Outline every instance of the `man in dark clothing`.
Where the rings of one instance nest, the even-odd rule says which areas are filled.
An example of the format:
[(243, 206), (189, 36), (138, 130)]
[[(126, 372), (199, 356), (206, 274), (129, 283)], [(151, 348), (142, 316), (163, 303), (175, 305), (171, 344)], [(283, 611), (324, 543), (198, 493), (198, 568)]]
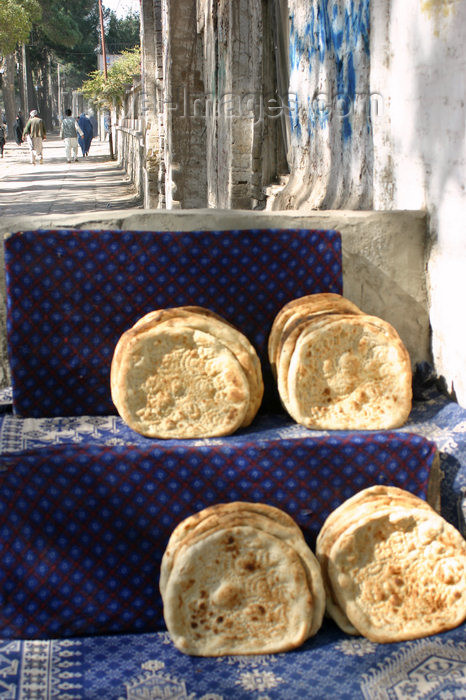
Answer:
[(2, 159), (4, 156), (4, 148), (6, 140), (6, 129), (4, 124), (0, 122), (0, 155)]
[(14, 131), (14, 135), (17, 145), (21, 145), (23, 139), (24, 123), (20, 112), (18, 112), (13, 129)]

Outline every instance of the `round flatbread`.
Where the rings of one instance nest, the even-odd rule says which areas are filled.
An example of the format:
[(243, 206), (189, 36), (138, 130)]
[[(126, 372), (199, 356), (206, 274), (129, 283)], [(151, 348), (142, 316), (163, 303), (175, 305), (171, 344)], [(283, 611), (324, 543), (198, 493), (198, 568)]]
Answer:
[(188, 327), (208, 333), (216, 338), (231, 351), (239, 362), (244, 372), (248, 382), (250, 398), (249, 406), (241, 427), (246, 427), (252, 423), (259, 409), (262, 399), (264, 390), (261, 372), (257, 372), (257, 365), (261, 365), (253, 347), (242, 334), (231, 326), (223, 323), (213, 318), (199, 314), (186, 314), (185, 316), (175, 317), (159, 323), (159, 326), (178, 328)]
[(176, 559), (164, 596), (164, 615), (168, 630), (176, 647), (184, 653), (203, 656), (217, 656), (235, 654), (259, 654), (283, 652), (300, 646), (307, 637), (312, 608), (312, 597), (304, 568), (295, 550), (283, 541), (255, 528), (239, 526), (216, 531), (197, 542), (182, 547)]
[(278, 357), (278, 352), (284, 329), (287, 324), (293, 317), (297, 313), (305, 313), (309, 315), (316, 313), (362, 313), (362, 311), (353, 303), (341, 295), (332, 293), (319, 293), (308, 295), (294, 299), (283, 306), (274, 319), (268, 340), (268, 355), (274, 376), (276, 377), (276, 365)]
[(199, 541), (216, 530), (240, 526), (250, 526), (278, 538), (290, 545), (298, 555), (306, 573), (309, 588), (312, 594), (313, 614), (309, 620), (308, 637), (313, 636), (320, 628), (325, 610), (325, 593), (318, 561), (306, 543), (299, 527), (293, 521), (293, 527), (279, 523), (278, 521), (254, 511), (237, 507), (236, 511), (224, 512), (218, 511), (204, 518), (184, 537), (171, 544), (167, 549), (162, 560), (159, 588), (163, 597), (168, 584), (170, 576), (178, 556), (183, 547)]
[(124, 351), (119, 359), (118, 388), (114, 398), (117, 410), (122, 418), (131, 428), (148, 437), (169, 438), (197, 438), (227, 435), (236, 431), (242, 424), (249, 407), (250, 398), (248, 381), (240, 364), (233, 353), (215, 337), (207, 333), (190, 328), (176, 329), (156, 325), (140, 332), (129, 333)]
[[(177, 317), (187, 317), (192, 314), (196, 314), (211, 320), (212, 325), (207, 332), (210, 332), (221, 340), (224, 338), (227, 342), (231, 341), (242, 346), (244, 351), (248, 354), (249, 358), (246, 364), (252, 364), (254, 376), (254, 389), (253, 393), (260, 395), (260, 401), (264, 392), (261, 363), (256, 351), (246, 336), (236, 327), (214, 311), (200, 306), (189, 305), (185, 306), (157, 310), (150, 312), (140, 319), (134, 324), (133, 329), (142, 326), (149, 322), (154, 323)], [(230, 334), (226, 334), (225, 326), (230, 330)]]
[(331, 512), (324, 522), (317, 538), (316, 547), (319, 549), (324, 538), (328, 538), (329, 533), (333, 530), (338, 529), (354, 519), (354, 515), (360, 507), (367, 508), (371, 506), (378, 507), (381, 503), (391, 505), (403, 505), (421, 508), (423, 507), (431, 510), (432, 508), (427, 502), (418, 496), (404, 489), (392, 485), (380, 484), (376, 484), (359, 491), (347, 499)]
[(215, 313), (207, 309), (195, 306), (187, 306), (164, 309), (160, 309), (150, 312), (137, 321), (127, 333), (122, 335), (113, 355), (111, 374), (111, 390), (114, 403), (119, 401), (119, 387), (121, 383), (121, 364), (130, 340), (138, 334), (144, 333), (152, 328), (163, 324), (167, 327), (181, 328), (186, 327), (193, 328), (211, 334), (223, 343), (235, 355), (243, 369), (249, 384), (250, 402), (241, 427), (246, 427), (251, 424), (259, 409), (262, 401), (264, 388), (260, 361), (254, 348), (247, 338), (238, 330)]
[(318, 535), (316, 543), (316, 556), (319, 562), (326, 595), (326, 612), (339, 626), (346, 633), (355, 635), (359, 634), (358, 630), (354, 627), (340, 607), (333, 592), (328, 573), (328, 561), (331, 548), (338, 537), (348, 529), (355, 522), (359, 521), (375, 512), (395, 506), (402, 507), (422, 508), (432, 511), (431, 507), (423, 500), (407, 491), (396, 487), (383, 485), (375, 485), (359, 492), (347, 500), (332, 512), (325, 521)]
[(439, 633), (460, 625), (466, 619), (466, 543), (458, 531), (432, 510), (394, 507), (371, 515), (354, 524), (338, 537), (330, 551), (328, 569), (331, 585), (340, 606), (356, 629), (371, 641), (383, 643), (404, 641)]
[(397, 428), (404, 424), (411, 410), (412, 384), (410, 359), (405, 347), (393, 327), (381, 319), (375, 317), (355, 315), (330, 319), (300, 334), (290, 361), (288, 373), (288, 396), (287, 409), (295, 421), (313, 429), (369, 430)]
[(195, 531), (197, 527), (212, 516), (239, 514), (240, 512), (245, 518), (249, 513), (261, 515), (292, 531), (298, 536), (303, 537), (300, 529), (292, 517), (282, 510), (268, 504), (242, 501), (215, 504), (189, 516), (179, 523), (172, 532), (166, 546), (161, 565), (159, 587), (162, 594), (170, 573), (174, 556), (181, 543)]

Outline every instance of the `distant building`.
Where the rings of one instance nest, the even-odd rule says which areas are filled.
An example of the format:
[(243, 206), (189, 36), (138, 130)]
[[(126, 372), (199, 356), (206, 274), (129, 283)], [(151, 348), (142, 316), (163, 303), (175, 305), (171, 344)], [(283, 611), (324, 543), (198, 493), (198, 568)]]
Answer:
[[(107, 70), (120, 56), (120, 54), (106, 54), (106, 58)], [(103, 63), (103, 58), (101, 53), (99, 53), (98, 55), (97, 53), (98, 63), (98, 70), (103, 71), (104, 64)]]

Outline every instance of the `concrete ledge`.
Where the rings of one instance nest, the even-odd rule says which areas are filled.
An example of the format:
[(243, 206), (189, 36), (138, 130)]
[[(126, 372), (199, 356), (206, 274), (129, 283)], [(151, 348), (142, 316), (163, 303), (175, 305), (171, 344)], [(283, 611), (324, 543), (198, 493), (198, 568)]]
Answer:
[[(3, 217), (0, 222), (0, 234), (42, 228), (110, 229), (117, 230), (222, 230), (246, 228), (306, 228), (338, 230), (342, 234), (343, 250), (344, 294), (366, 312), (383, 318), (395, 327), (408, 348), (413, 366), (422, 361), (431, 361), (429, 314), (426, 288), (427, 240), (427, 217), (423, 211), (311, 211), (307, 213), (292, 211), (269, 212), (237, 210), (195, 209), (191, 210), (117, 210), (68, 215), (56, 215), (37, 217)], [(9, 380), (6, 347), (4, 279), (2, 281), (0, 295), (0, 385), (7, 385)]]

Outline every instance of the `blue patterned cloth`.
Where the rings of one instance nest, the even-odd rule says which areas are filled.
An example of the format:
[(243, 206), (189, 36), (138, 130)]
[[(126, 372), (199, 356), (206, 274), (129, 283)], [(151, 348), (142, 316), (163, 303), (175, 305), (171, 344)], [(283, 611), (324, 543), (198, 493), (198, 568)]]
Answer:
[(240, 329), (255, 347), (262, 361), (266, 388), (263, 405), (278, 403), (266, 356), (268, 334), (276, 313), (289, 300), (306, 294), (342, 291), (341, 236), (336, 231), (272, 230), (173, 232), (144, 232), (60, 230), (20, 232), (5, 238), (5, 254), (7, 293), (7, 330), (15, 412), (24, 416), (106, 415), (114, 412), (110, 394), (110, 364), (118, 338), (142, 316), (153, 309), (192, 304), (210, 308)]
[(449, 632), (419, 640), (387, 645), (375, 644), (361, 637), (348, 637), (328, 621), (318, 633), (297, 650), (281, 654), (211, 658), (188, 657), (177, 651), (166, 633), (76, 638), (62, 640), (0, 641), (0, 697), (22, 700), (153, 700), (161, 698), (176, 700), (293, 700), (310, 698), (339, 700), (458, 699), (466, 696), (466, 642), (465, 625)]
[(358, 490), (374, 483), (394, 483), (422, 496), (426, 494), (429, 471), (436, 452), (434, 444), (415, 434), (386, 432), (375, 435), (348, 434), (344, 436), (249, 441), (236, 436), (236, 441), (210, 445), (181, 445), (159, 444), (103, 446), (93, 443), (55, 445), (1, 455), (0, 460), (0, 562), (0, 629), (3, 637), (52, 637), (114, 632), (155, 630), (164, 628), (158, 582), (160, 561), (170, 534), (179, 521), (210, 504), (240, 500), (264, 502), (282, 508), (296, 519), (309, 543), (313, 543), (322, 524), (331, 509)]
[(217, 501), (258, 500), (283, 508), (296, 519), (311, 546), (326, 515), (345, 498), (373, 483), (393, 483), (425, 497), (430, 466), (437, 450), (444, 475), (442, 482), (442, 514), (465, 534), (463, 511), (466, 486), (466, 411), (431, 388), (422, 401), (416, 402), (406, 427), (397, 431), (376, 433), (313, 433), (280, 415), (263, 416), (250, 427), (234, 436), (207, 440), (152, 441), (133, 432), (116, 416), (22, 419), (8, 412), (0, 418), (0, 464), (5, 471), (0, 476), (0, 587), (5, 597), (0, 602), (0, 625), (3, 637), (53, 637), (155, 630), (164, 628), (157, 585), (159, 562), (173, 527), (186, 516)]
[(455, 698), (465, 696), (465, 626), (446, 634), (402, 644), (380, 645), (345, 635), (329, 622), (298, 651), (268, 656), (197, 659), (179, 654), (164, 629), (158, 585), (158, 567), (170, 532), (182, 518), (214, 502), (255, 499), (283, 508), (297, 520), (311, 546), (326, 515), (344, 499), (372, 483), (392, 483), (425, 497), (431, 468), (438, 453), (444, 477), (441, 486), (443, 515), (464, 532), (464, 493), (466, 489), (466, 411), (433, 389), (422, 393), (404, 429), (386, 432), (310, 432), (276, 411), (278, 403), (267, 368), (265, 408), (251, 426), (227, 438), (184, 441), (147, 440), (130, 430), (113, 412), (108, 387), (109, 361), (119, 335), (145, 312), (158, 307), (194, 304), (209, 306), (239, 327), (254, 343), (265, 366), (267, 332), (278, 309), (291, 298), (317, 291), (341, 292), (341, 241), (336, 232), (294, 231), (201, 232), (187, 233), (51, 231), (14, 234), (6, 240), (8, 337), (14, 389), (0, 395), (0, 643), (0, 697), (30, 700), (93, 698), (103, 700), (170, 698), (197, 700), (299, 698)]
[[(466, 536), (466, 410), (433, 387), (423, 390), (420, 400), (415, 401), (409, 419), (403, 428), (396, 432), (409, 432), (423, 437), (436, 444), (443, 476), (441, 483), (441, 498), (442, 514)], [(12, 391), (8, 388), (0, 391), (0, 414), (5, 413), (0, 418), (0, 455), (62, 445), (138, 446), (143, 447), (155, 442), (139, 435), (126, 426), (119, 417), (113, 415), (94, 417), (83, 416), (34, 419), (22, 419), (12, 414)], [(242, 444), (249, 441), (258, 444), (282, 440), (297, 440), (305, 438), (334, 437), (346, 436), (344, 432), (310, 431), (292, 421), (282, 414), (262, 415), (247, 429), (227, 438), (184, 441), (164, 441), (163, 444), (179, 447), (187, 444), (200, 447)], [(373, 434), (361, 432), (359, 437)], [(347, 498), (348, 490), (343, 495)]]

